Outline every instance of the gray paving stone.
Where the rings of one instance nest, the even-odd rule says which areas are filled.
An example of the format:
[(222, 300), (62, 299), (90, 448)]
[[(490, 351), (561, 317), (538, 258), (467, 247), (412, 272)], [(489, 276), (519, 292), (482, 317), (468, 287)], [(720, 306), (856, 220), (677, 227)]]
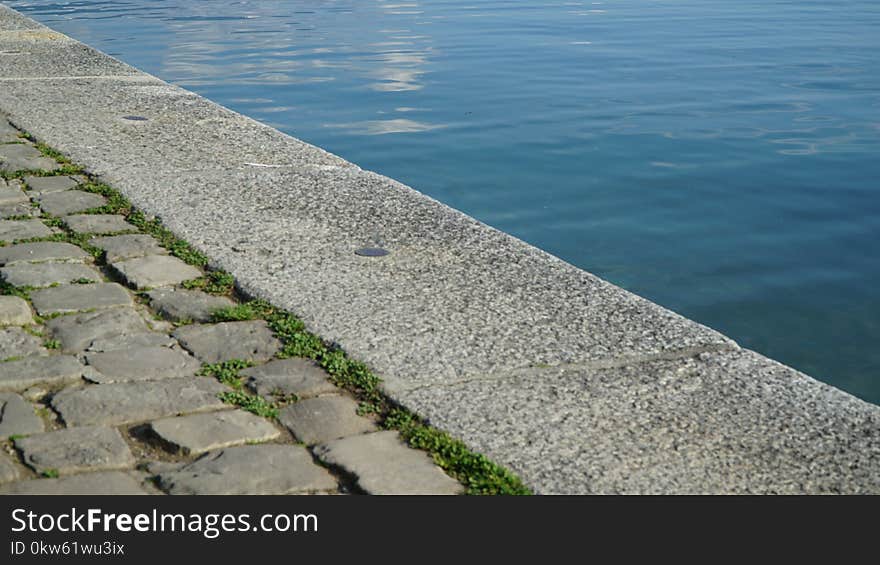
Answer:
[(141, 257), (149, 255), (165, 255), (169, 252), (160, 246), (157, 240), (149, 235), (141, 234), (129, 234), (125, 235), (98, 237), (90, 240), (89, 244), (105, 251), (106, 261), (112, 263), (127, 259)]
[(125, 216), (109, 214), (84, 214), (82, 215), (71, 215), (64, 218), (65, 223), (74, 233), (83, 234), (107, 234), (130, 231), (136, 231), (137, 228), (125, 221)]
[(164, 419), (152, 422), (150, 426), (151, 431), (167, 445), (176, 451), (185, 454), (198, 454), (217, 449), (253, 442), (262, 442), (274, 440), (281, 435), (279, 430), (265, 419), (245, 411), (237, 410), (226, 411)]
[(14, 286), (45, 287), (53, 285), (66, 285), (74, 281), (87, 280), (94, 282), (101, 282), (102, 278), (99, 272), (90, 265), (75, 263), (17, 263), (0, 269), (0, 275), (8, 283)]
[(19, 204), (17, 203), (29, 202), (29, 198), (23, 191), (18, 180), (7, 180), (0, 178), (0, 205)]
[(112, 338), (117, 339), (123, 336), (139, 335), (149, 331), (144, 319), (133, 310), (128, 308), (113, 308), (104, 310), (55, 318), (47, 322), (46, 326), (54, 338), (61, 342), (62, 350), (67, 352), (82, 351), (88, 348), (94, 341)]
[(21, 239), (26, 239), (42, 237), (46, 237), (52, 234), (52, 230), (40, 221), (41, 220), (0, 220), (0, 241), (6, 242), (10, 242)]
[(21, 396), (13, 393), (0, 393), (0, 441), (14, 435), (27, 435), (44, 432), (44, 425), (42, 420), (35, 412), (34, 407)]
[(358, 404), (351, 399), (343, 396), (323, 396), (321, 397), (304, 400), (288, 405), (279, 412), (279, 421), (300, 441), (307, 445), (311, 445), (349, 436), (357, 435), (377, 430), (372, 420), (357, 415)]
[(14, 219), (19, 220), (21, 216), (27, 216), (32, 217), (39, 216), (39, 209), (35, 207), (30, 203), (24, 203), (0, 205), (0, 219)]
[(298, 358), (274, 360), (262, 365), (243, 370), (239, 373), (247, 378), (247, 387), (256, 394), (268, 399), (278, 396), (287, 397), (294, 395), (300, 399), (338, 392), (337, 388), (329, 379), (327, 373), (311, 360)]
[(4, 118), (0, 117), (0, 143), (8, 143), (22, 141), (19, 136), (20, 131), (15, 128)]
[(143, 495), (150, 494), (143, 489), (139, 481), (128, 473), (116, 471), (89, 473), (54, 479), (43, 479), (31, 480), (8, 484), (0, 487), (0, 493), (8, 494), (41, 495)]
[(104, 383), (144, 380), (157, 380), (161, 379), (194, 376), (202, 365), (191, 356), (181, 350), (164, 347), (134, 347), (127, 349), (105, 352), (89, 352), (85, 354), (85, 359), (88, 364), (96, 369), (103, 377), (95, 382)]
[(176, 322), (186, 321), (195, 322), (210, 322), (212, 318), (212, 313), (217, 310), (234, 306), (234, 302), (228, 298), (212, 295), (199, 291), (185, 290), (159, 289), (147, 293), (150, 298), (150, 306), (160, 315), (169, 320)]
[(259, 362), (270, 360), (280, 348), (281, 344), (273, 335), (264, 320), (241, 322), (228, 322), (213, 324), (192, 325), (179, 328), (172, 334), (189, 351), (204, 363), (216, 363), (233, 359), (241, 359)]
[(81, 381), (84, 367), (75, 357), (66, 355), (56, 355), (52, 356), (32, 356), (16, 361), (0, 363), (0, 390), (7, 391), (23, 391), (36, 385), (58, 386), (75, 382)]
[(566, 368), (525, 370), (505, 378), (472, 381), (408, 392), (401, 401), (434, 424), (466, 442), (470, 447), (519, 474), (534, 491), (541, 494), (854, 493), (880, 493), (880, 409), (752, 352), (741, 350), (604, 368)]
[(427, 453), (410, 448), (403, 443), (395, 431), (383, 431), (335, 440), (315, 448), (315, 454), (325, 463), (343, 468), (356, 478), (358, 486), (369, 494), (458, 494), (463, 492), (463, 487), (437, 467)]
[(159, 347), (168, 348), (177, 345), (177, 341), (166, 334), (152, 332), (130, 335), (124, 335), (94, 340), (88, 347), (86, 351), (101, 352), (106, 352), (131, 349), (155, 347)]
[(107, 202), (106, 198), (98, 194), (77, 190), (62, 191), (64, 192), (44, 193), (39, 195), (38, 199), (40, 206), (44, 212), (57, 216), (62, 216), (104, 206)]
[(64, 191), (72, 189), (79, 185), (81, 180), (76, 177), (62, 176), (39, 177), (35, 176), (25, 176), (24, 180), (30, 192), (38, 195)]
[(25, 170), (31, 171), (42, 170), (56, 170), (61, 166), (55, 161), (42, 155), (35, 147), (25, 144), (11, 144), (9, 145), (0, 145), (0, 170), (9, 172), (13, 172)]
[(47, 350), (43, 347), (41, 340), (18, 327), (0, 328), (0, 367), (4, 366), (1, 361), (12, 358), (21, 358), (48, 354)]
[(130, 259), (110, 264), (111, 268), (122, 277), (129, 286), (136, 289), (144, 289), (176, 285), (188, 280), (200, 277), (203, 273), (198, 269), (185, 263), (178, 258), (164, 255), (153, 255), (144, 257)]
[(39, 473), (54, 469), (62, 475), (86, 471), (102, 471), (123, 469), (133, 467), (136, 460), (117, 429), (104, 427), (81, 427), (50, 432), (16, 439), (15, 446), (22, 454), (24, 463)]
[(286, 445), (249, 445), (229, 448), (207, 453), (197, 460), (173, 471), (163, 472), (158, 476), (160, 488), (174, 495), (193, 494), (241, 494), (278, 495), (324, 491), (337, 488), (336, 481), (327, 471), (313, 462), (310, 454), (302, 446)]
[(98, 283), (96, 284), (79, 284), (67, 285), (35, 291), (30, 295), (31, 301), (40, 316), (59, 313), (70, 313), (82, 311), (133, 305), (132, 297), (126, 289), (117, 283)]
[(33, 316), (29, 305), (24, 299), (14, 296), (0, 296), (0, 326), (20, 326), (33, 324)]
[(229, 407), (219, 400), (218, 394), (228, 389), (216, 381), (208, 378), (183, 378), (136, 382), (92, 385), (74, 390), (64, 390), (55, 395), (51, 401), (52, 405), (61, 415), (65, 423), (70, 426), (99, 425), (115, 425), (156, 419), (184, 414), (224, 409)]
[(10, 457), (0, 451), (0, 484), (7, 483), (15, 481), (19, 478), (20, 474)]
[(63, 242), (35, 242), (14, 245), (0, 248), (0, 265), (5, 266), (25, 262), (63, 261), (82, 262), (89, 260), (91, 256), (80, 248), (69, 243)]

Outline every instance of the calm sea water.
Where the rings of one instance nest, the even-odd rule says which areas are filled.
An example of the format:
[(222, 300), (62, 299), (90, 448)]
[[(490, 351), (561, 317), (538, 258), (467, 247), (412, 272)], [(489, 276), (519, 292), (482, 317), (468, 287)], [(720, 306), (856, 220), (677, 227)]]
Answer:
[(94, 1), (62, 2), (32, 0), (6, 3), (57, 29), (161, 77), (405, 183), (622, 286), (731, 335), (737, 341), (875, 403), (880, 403), (880, 5), (874, 0), (751, 0), (511, 1), (410, 0)]

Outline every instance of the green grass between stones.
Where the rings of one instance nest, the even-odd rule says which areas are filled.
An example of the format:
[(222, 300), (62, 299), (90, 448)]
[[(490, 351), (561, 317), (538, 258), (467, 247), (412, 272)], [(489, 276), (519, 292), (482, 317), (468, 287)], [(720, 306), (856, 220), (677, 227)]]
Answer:
[[(377, 414), (383, 428), (396, 431), (411, 447), (426, 451), (442, 469), (465, 486), (468, 495), (526, 495), (531, 493), (518, 477), (482, 455), (472, 452), (464, 443), (429, 425), (414, 414), (398, 406), (380, 391), (380, 379), (362, 362), (352, 358), (336, 344), (328, 343), (308, 330), (300, 318), (261, 300), (251, 300), (215, 312), (212, 320), (216, 322), (264, 319), (283, 345), (278, 358), (301, 357), (312, 359), (328, 373), (332, 382), (354, 394), (360, 400), (359, 413)], [(157, 218), (148, 218), (113, 188), (90, 178), (80, 189), (107, 197), (107, 204), (87, 212), (125, 215), (128, 221), (143, 232), (152, 236), (174, 256), (193, 266), (206, 269), (209, 258), (165, 228)], [(263, 417), (277, 418), (279, 405), (245, 391), (239, 371), (251, 364), (240, 359), (204, 366), (199, 374), (216, 378), (233, 389), (219, 394), (221, 400)], [(184, 287), (221, 295), (234, 295), (235, 281), (229, 273), (217, 270), (205, 272), (205, 276), (183, 283)], [(15, 179), (30, 173), (41, 176), (84, 174), (83, 168), (72, 164), (65, 156), (25, 134), (43, 154), (56, 159), (63, 167), (57, 171), (20, 171), (6, 176)], [(88, 245), (88, 237), (66, 231), (43, 240), (69, 241), (100, 257), (100, 251)], [(0, 282), (0, 294), (11, 294), (27, 298), (27, 292)], [(63, 227), (56, 218), (44, 217), (43, 221), (49, 226)]]
[(215, 378), (222, 383), (227, 385), (237, 390), (243, 389), (242, 378), (238, 375), (240, 370), (253, 366), (252, 362), (245, 360), (234, 359), (219, 363), (203, 365), (198, 374), (201, 376), (210, 376)]

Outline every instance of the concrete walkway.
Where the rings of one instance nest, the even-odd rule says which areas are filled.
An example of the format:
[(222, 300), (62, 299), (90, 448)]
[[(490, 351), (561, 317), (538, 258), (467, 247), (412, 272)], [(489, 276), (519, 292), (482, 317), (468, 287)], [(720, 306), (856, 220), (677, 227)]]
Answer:
[[(369, 364), (383, 379), (389, 396), (519, 474), (538, 493), (563, 493), (880, 492), (880, 409), (739, 346), (724, 336), (625, 291), (401, 185), (139, 71), (8, 10), (0, 8), (0, 109), (17, 125), (71, 157), (212, 258), (213, 264), (234, 274), (245, 292), (300, 314), (311, 329)], [(360, 257), (353, 252), (379, 238), (392, 254), (381, 258)]]

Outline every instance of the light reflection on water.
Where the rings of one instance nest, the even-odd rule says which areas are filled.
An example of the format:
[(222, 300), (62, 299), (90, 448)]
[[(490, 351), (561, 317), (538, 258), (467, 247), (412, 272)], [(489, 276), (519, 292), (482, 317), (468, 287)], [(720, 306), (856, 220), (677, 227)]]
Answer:
[(595, 273), (727, 333), (742, 343), (870, 400), (880, 403), (880, 253), (880, 158), (880, 12), (873, 1), (694, 0), (514, 1), (315, 0), (58, 2), (33, 0), (7, 2), (46, 23), (157, 75), (408, 184)]

